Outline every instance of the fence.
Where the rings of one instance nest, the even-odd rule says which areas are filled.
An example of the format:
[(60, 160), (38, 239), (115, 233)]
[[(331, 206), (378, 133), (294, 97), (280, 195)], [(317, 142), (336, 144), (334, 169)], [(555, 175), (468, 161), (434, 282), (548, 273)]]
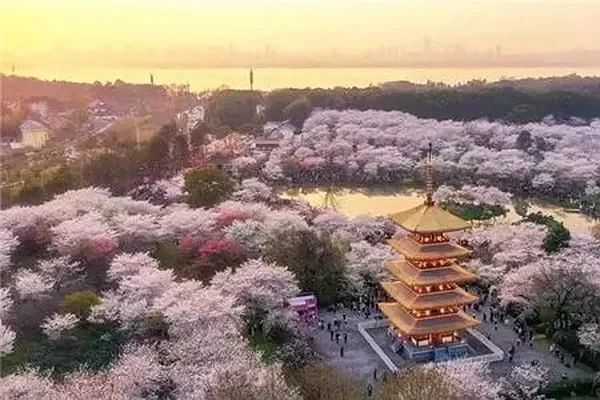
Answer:
[[(375, 341), (367, 331), (367, 329), (371, 329), (383, 327), (387, 327), (389, 323), (385, 320), (370, 320), (358, 324), (358, 331), (391, 372), (396, 373), (399, 369)], [(504, 352), (497, 346), (478, 331), (473, 329), (467, 329), (467, 332), (476, 339), (478, 340), (490, 350), (492, 354), (488, 354), (460, 359), (468, 362), (479, 362), (488, 363), (504, 360)]]
[(387, 327), (388, 325), (387, 320), (373, 320), (362, 322), (358, 324), (358, 331), (387, 367), (392, 373), (396, 373), (398, 370), (397, 366), (394, 364), (381, 348), (368, 333), (365, 329), (370, 329), (382, 327)]

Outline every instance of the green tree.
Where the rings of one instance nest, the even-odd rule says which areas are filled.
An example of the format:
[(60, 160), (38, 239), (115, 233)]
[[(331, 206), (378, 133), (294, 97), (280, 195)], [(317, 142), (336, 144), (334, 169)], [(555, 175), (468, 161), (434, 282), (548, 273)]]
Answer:
[(190, 150), (187, 137), (184, 135), (178, 135), (173, 139), (172, 160), (172, 164), (175, 170), (181, 170), (189, 164)]
[(312, 106), (309, 99), (306, 97), (302, 97), (296, 100), (295, 100), (285, 107), (283, 111), (285, 118), (290, 120), (293, 125), (297, 127), (302, 127), (303, 123), (309, 116), (312, 110)]
[(170, 145), (164, 136), (158, 135), (150, 140), (146, 149), (146, 160), (145, 164), (146, 170), (152, 179), (157, 179), (163, 176), (169, 167), (171, 162), (170, 155)]
[(344, 273), (345, 269), (345, 259), (341, 250), (328, 238), (321, 238), (313, 231), (294, 231), (280, 234), (273, 242), (267, 251), (267, 258), (281, 265), (287, 266), (297, 276), (301, 290), (314, 292), (317, 296), (321, 305), (328, 305), (333, 303), (341, 297), (345, 289)]
[(110, 188), (114, 195), (124, 194), (138, 185), (143, 163), (141, 152), (132, 147), (128, 147), (121, 153), (111, 153), (103, 154), (93, 159), (84, 167), (83, 174), (84, 180), (87, 185)]
[(81, 319), (87, 319), (90, 313), (92, 307), (100, 303), (100, 298), (94, 291), (79, 291), (66, 295), (61, 302), (61, 307), (64, 311), (72, 313), (76, 315)]
[(531, 147), (533, 143), (533, 139), (531, 133), (527, 131), (524, 131), (520, 132), (517, 138), (516, 143), (517, 148), (523, 151), (526, 151)]
[(211, 133), (209, 128), (207, 124), (201, 121), (190, 131), (190, 143), (192, 147), (197, 147), (206, 144), (208, 135)]
[(175, 120), (171, 120), (169, 123), (162, 125), (157, 134), (157, 136), (167, 142), (172, 142), (177, 135), (178, 131), (177, 129), (177, 125)]
[(227, 172), (220, 168), (212, 166), (202, 166), (191, 170), (186, 173), (184, 179), (184, 186), (188, 196), (188, 203), (194, 207), (210, 207), (227, 199), (232, 193), (235, 187), (235, 183)]
[[(76, 178), (71, 169), (65, 165), (61, 165), (56, 168), (53, 168), (46, 177), (43, 177), (44, 192), (50, 197), (55, 194), (62, 193), (76, 186)], [(45, 171), (41, 171), (43, 176)]]
[(365, 398), (366, 388), (366, 384), (340, 370), (324, 364), (314, 364), (298, 370), (292, 371), (288, 374), (289, 380), (292, 385), (298, 387), (303, 399), (308, 400), (336, 400), (340, 399), (351, 400), (360, 400)]
[(243, 91), (226, 90), (215, 93), (211, 98), (206, 111), (206, 115), (208, 122), (220, 125), (226, 125), (233, 129), (238, 129), (242, 124), (254, 122), (257, 117), (256, 112), (256, 108), (259, 102), (260, 95), (252, 91)]
[(553, 253), (559, 251), (560, 249), (568, 247), (571, 236), (569, 230), (565, 228), (563, 223), (556, 220), (554, 217), (539, 212), (528, 214), (522, 221), (531, 222), (546, 226), (548, 230), (546, 237), (544, 238), (543, 247), (548, 253)]

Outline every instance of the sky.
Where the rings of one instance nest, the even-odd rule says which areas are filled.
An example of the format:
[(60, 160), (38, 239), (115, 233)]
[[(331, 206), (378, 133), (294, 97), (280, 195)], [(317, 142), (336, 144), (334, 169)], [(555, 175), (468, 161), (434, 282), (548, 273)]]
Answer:
[(483, 51), (501, 46), (503, 53), (537, 53), (600, 48), (600, 0), (311, 0), (104, 0), (98, 1), (76, 0), (0, 0), (0, 63), (42, 66), (47, 65), (118, 66), (154, 64), (170, 59), (202, 63), (224, 50), (264, 52), (267, 46), (273, 51), (300, 54), (354, 53), (385, 46), (421, 52), (426, 36), (430, 40), (432, 52), (459, 45), (470, 51)]

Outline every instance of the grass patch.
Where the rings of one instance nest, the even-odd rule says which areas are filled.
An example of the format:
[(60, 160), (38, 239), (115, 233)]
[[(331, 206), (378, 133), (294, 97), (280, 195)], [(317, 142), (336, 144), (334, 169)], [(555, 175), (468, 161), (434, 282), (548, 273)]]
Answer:
[(6, 376), (28, 366), (38, 368), (43, 371), (48, 371), (54, 378), (58, 378), (66, 374), (77, 370), (84, 366), (91, 370), (99, 370), (108, 366), (117, 358), (121, 345), (125, 342), (126, 334), (114, 326), (89, 324), (76, 330), (72, 336), (59, 341), (51, 341), (41, 331), (33, 332), (30, 337), (17, 344), (13, 352), (0, 358), (0, 376)]

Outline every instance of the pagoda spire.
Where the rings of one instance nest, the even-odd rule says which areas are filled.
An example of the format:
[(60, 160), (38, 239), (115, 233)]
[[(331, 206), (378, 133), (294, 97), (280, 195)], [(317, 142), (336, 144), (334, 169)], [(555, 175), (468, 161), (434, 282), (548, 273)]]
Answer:
[(432, 151), (432, 143), (430, 142), (428, 146), (428, 149), (426, 165), (426, 199), (425, 204), (430, 206), (434, 204), (433, 197), (433, 193), (434, 181), (433, 174)]

